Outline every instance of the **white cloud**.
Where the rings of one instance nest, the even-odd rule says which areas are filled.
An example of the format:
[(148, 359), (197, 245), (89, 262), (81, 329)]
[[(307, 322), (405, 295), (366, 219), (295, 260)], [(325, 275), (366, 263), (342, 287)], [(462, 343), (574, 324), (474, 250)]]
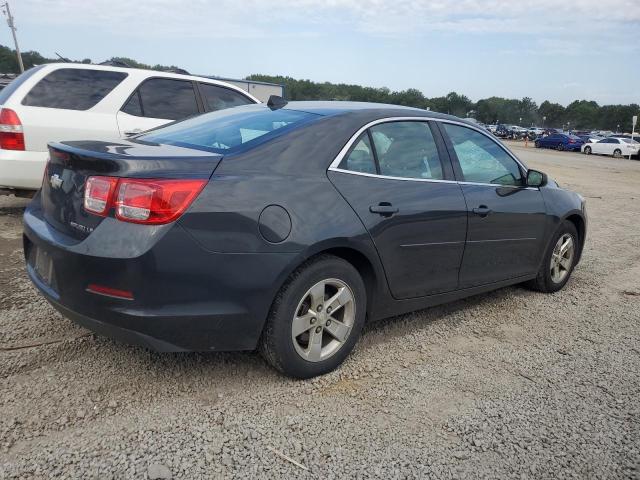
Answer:
[(45, 25), (70, 25), (79, 24), (121, 34), (165, 37), (177, 35), (206, 38), (256, 38), (277, 35), (321, 35), (330, 27), (339, 27), (375, 36), (405, 36), (432, 32), (465, 33), (491, 33), (566, 34), (587, 26), (589, 32), (607, 31), (627, 25), (640, 25), (640, 6), (636, 0), (575, 0), (571, 2), (559, 0), (539, 0), (524, 4), (510, 0), (221, 0), (215, 2), (203, 0), (58, 0), (22, 0), (13, 7), (21, 17)]

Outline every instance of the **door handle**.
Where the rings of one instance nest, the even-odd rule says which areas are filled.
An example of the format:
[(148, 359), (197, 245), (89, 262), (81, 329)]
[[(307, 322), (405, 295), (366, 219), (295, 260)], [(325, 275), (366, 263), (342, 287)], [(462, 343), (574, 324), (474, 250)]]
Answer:
[(473, 213), (482, 217), (485, 217), (492, 213), (492, 210), (485, 205), (481, 205), (478, 207), (472, 209)]
[(137, 128), (136, 129), (125, 131), (123, 132), (126, 137), (137, 135), (137, 134), (142, 133), (142, 130)]
[(385, 217), (389, 217), (398, 212), (400, 210), (396, 207), (393, 207), (392, 203), (386, 202), (381, 202), (377, 205), (371, 205), (368, 210), (372, 213), (377, 213)]

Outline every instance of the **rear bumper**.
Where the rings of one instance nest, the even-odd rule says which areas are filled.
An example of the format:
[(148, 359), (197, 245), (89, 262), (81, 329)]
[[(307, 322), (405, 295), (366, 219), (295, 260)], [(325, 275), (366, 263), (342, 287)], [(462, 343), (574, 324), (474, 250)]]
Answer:
[[(289, 265), (295, 254), (226, 254), (209, 252), (201, 248), (179, 224), (171, 225), (148, 250), (135, 257), (119, 258), (114, 251), (98, 256), (82, 252), (96, 252), (89, 244), (95, 238), (103, 237), (97, 230), (82, 242), (65, 244), (46, 222), (40, 222), (37, 211), (30, 207), (25, 215), (24, 246), (28, 274), (34, 284), (52, 305), (66, 317), (95, 332), (129, 344), (139, 345), (158, 351), (208, 351), (253, 350), (256, 346), (275, 293), (288, 273)], [(53, 278), (47, 285), (36, 271), (34, 255), (38, 249), (45, 251), (53, 264)], [(135, 299), (129, 300), (100, 295), (86, 291), (90, 283), (131, 291)], [(112, 233), (111, 240), (116, 243), (124, 241)]]
[(40, 188), (48, 156), (48, 152), (44, 151), (22, 151), (6, 150), (0, 149), (0, 188), (6, 188), (26, 190), (36, 190)]

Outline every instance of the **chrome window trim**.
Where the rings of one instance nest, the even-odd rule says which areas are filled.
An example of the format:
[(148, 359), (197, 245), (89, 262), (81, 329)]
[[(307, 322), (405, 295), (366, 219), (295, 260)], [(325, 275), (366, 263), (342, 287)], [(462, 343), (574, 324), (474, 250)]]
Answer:
[(469, 128), (484, 135), (496, 144), (524, 170), (525, 178), (529, 169), (513, 154), (500, 142), (496, 141), (489, 132), (484, 131), (480, 128), (463, 122), (453, 120), (428, 117), (422, 117), (409, 116), (405, 117), (387, 117), (369, 122), (356, 131), (356, 133), (351, 137), (328, 167), (328, 171), (332, 171), (349, 174), (378, 178), (395, 180), (425, 182), (438, 183), (451, 183), (463, 185), (475, 185), (508, 188), (512, 188), (532, 190), (539, 190), (535, 187), (507, 185), (451, 180), (429, 179), (423, 179), (407, 177), (399, 177), (359, 172), (343, 169), (338, 167), (355, 142), (367, 129), (378, 124), (402, 121), (416, 121), (427, 122), (431, 121), (435, 122), (448, 123)]

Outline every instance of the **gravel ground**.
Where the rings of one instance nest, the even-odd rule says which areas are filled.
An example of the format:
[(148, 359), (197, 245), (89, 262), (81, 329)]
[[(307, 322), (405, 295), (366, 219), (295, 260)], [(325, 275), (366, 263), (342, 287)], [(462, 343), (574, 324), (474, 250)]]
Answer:
[(318, 478), (640, 478), (640, 162), (537, 150), (514, 144), (513, 149), (526, 161), (588, 198), (589, 236), (584, 256), (566, 289), (549, 296), (514, 287), (369, 325), (354, 353), (337, 372), (309, 381), (293, 381), (275, 373), (254, 353), (204, 354), (158, 354), (96, 337), (57, 314), (36, 292), (25, 276), (21, 253), (21, 213), (26, 202), (9, 196), (0, 200), (0, 478)]

